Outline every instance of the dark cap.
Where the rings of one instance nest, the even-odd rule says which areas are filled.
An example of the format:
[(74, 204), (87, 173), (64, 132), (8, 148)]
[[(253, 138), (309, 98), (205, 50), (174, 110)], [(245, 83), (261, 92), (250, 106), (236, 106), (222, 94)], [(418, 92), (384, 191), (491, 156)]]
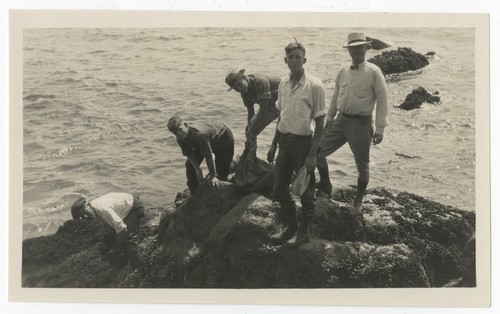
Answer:
[(239, 82), (244, 75), (245, 69), (242, 69), (237, 72), (234, 70), (230, 71), (226, 76), (225, 81), (227, 85), (229, 85), (230, 88), (227, 90), (229, 91), (233, 89)]
[(73, 219), (79, 219), (82, 215), (84, 211), (86, 203), (86, 198), (84, 197), (82, 197), (75, 201), (71, 208), (71, 212)]

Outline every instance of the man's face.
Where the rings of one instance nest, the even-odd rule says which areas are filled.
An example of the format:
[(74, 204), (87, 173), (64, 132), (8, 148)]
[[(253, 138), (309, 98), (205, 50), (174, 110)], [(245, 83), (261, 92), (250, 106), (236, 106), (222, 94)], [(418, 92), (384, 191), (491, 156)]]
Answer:
[(182, 140), (186, 138), (188, 134), (188, 128), (186, 124), (187, 123), (183, 123), (176, 129), (171, 132), (178, 138)]
[(89, 204), (86, 200), (84, 209), (81, 215), (81, 218), (84, 219), (95, 219), (96, 217), (96, 216), (93, 210), (91, 209)]
[(247, 92), (248, 90), (248, 82), (245, 78), (241, 78), (238, 82), (233, 88), (236, 91), (243, 94)]
[(284, 59), (285, 63), (287, 64), (289, 69), (293, 72), (298, 71), (302, 71), (303, 67), (303, 66), (306, 62), (307, 59), (306, 59), (303, 51), (299, 49), (294, 49), (292, 50), (287, 52), (286, 56)]
[(348, 46), (348, 50), (351, 57), (355, 64), (358, 64), (364, 61), (365, 56), (367, 49), (367, 45), (365, 44), (361, 45), (349, 47)]

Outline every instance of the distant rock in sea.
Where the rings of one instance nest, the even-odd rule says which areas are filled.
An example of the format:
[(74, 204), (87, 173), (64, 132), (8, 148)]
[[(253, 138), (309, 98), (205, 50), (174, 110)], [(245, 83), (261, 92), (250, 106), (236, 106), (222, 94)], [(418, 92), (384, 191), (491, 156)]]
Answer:
[(366, 36), (367, 41), (371, 41), (370, 47), (375, 50), (380, 50), (391, 47), (392, 46), (378, 39), (370, 37)]
[(101, 258), (112, 242), (103, 230), (92, 221), (82, 220), (67, 221), (55, 235), (30, 239), (23, 241), (22, 287), (183, 288), (357, 288), (475, 286), (475, 213), (440, 204), (410, 193), (376, 188), (368, 191), (363, 209), (364, 222), (357, 219), (345, 204), (352, 202), (356, 192), (353, 188), (338, 189), (331, 198), (319, 192), (317, 196), (317, 205), (312, 222), (312, 241), (296, 248), (292, 242), (277, 247), (269, 245), (268, 236), (282, 228), (280, 216), (277, 212), (277, 205), (265, 196), (255, 193), (246, 194), (238, 191), (233, 183), (225, 182), (221, 188), (214, 190), (203, 183), (191, 198), (185, 193), (179, 193), (174, 206), (161, 210), (149, 208), (140, 231), (140, 249), (143, 255), (142, 266), (134, 272), (127, 266), (115, 269)]
[(383, 73), (386, 75), (405, 73), (421, 69), (429, 64), (427, 57), (421, 54), (414, 51), (410, 48), (403, 47), (396, 50), (386, 51), (382, 52), (382, 54), (372, 57), (368, 61), (375, 64), (380, 67)]
[(422, 87), (417, 87), (419, 88), (414, 89), (411, 93), (407, 95), (404, 102), (400, 105), (395, 108), (400, 108), (406, 110), (411, 110), (416, 109), (421, 107), (422, 103), (426, 102), (430, 104), (434, 104), (440, 102), (439, 92), (435, 91), (432, 95), (426, 89)]

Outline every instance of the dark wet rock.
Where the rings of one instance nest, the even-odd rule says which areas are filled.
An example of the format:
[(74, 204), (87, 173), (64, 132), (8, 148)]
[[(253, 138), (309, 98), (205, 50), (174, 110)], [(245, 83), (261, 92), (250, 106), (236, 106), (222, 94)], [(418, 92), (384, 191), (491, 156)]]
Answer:
[(406, 96), (405, 100), (402, 104), (396, 107), (406, 110), (411, 110), (416, 109), (421, 107), (422, 103), (426, 102), (430, 104), (435, 104), (440, 102), (439, 92), (435, 91), (432, 95), (426, 89), (422, 87), (417, 87), (419, 88), (414, 89), (411, 93)]
[(378, 39), (370, 37), (366, 36), (367, 41), (371, 41), (370, 47), (375, 50), (380, 50), (391, 47), (392, 46)]
[(368, 61), (377, 65), (382, 71), (386, 75), (409, 72), (421, 69), (429, 64), (427, 57), (419, 53), (412, 50), (411, 48), (403, 47), (396, 50), (386, 51), (379, 55), (372, 57)]
[(149, 211), (141, 230), (140, 249), (143, 255), (142, 266), (135, 270), (127, 266), (115, 269), (102, 259), (103, 250), (106, 245), (106, 232), (90, 221), (67, 221), (56, 235), (26, 240), (23, 245), (23, 287), (125, 287), (148, 288), (327, 288), (475, 286), (475, 252), (474, 248), (475, 214), (428, 200), (414, 194), (377, 188), (368, 191), (363, 209), (363, 222), (353, 215), (346, 203), (352, 203), (356, 191), (351, 188), (337, 189), (331, 199), (319, 192), (317, 196), (317, 205), (312, 222), (312, 242), (296, 247), (293, 240), (281, 246), (271, 246), (267, 237), (282, 228), (278, 204), (258, 193), (242, 194), (230, 183), (226, 183), (216, 191), (203, 184), (191, 198), (185, 192), (178, 195), (177, 204), (162, 211)]

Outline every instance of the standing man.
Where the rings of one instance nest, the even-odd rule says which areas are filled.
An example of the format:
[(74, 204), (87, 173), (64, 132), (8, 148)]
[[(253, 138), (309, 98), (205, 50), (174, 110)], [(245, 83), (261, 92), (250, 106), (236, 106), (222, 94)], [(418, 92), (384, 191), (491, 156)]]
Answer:
[[(220, 186), (220, 180), (227, 181), (230, 167), (234, 153), (234, 140), (232, 132), (229, 127), (222, 123), (218, 122), (213, 122), (199, 123), (196, 127), (190, 126), (179, 117), (175, 115), (169, 119), (167, 126), (170, 132), (174, 134), (181, 149), (183, 155), (187, 157), (186, 168), (187, 184), (192, 196), (203, 179), (203, 175), (200, 165), (205, 158), (209, 173), (208, 183), (212, 187), (216, 187)], [(215, 157), (215, 162), (212, 154), (212, 152)]]
[[(243, 69), (238, 72), (232, 71), (226, 75), (225, 81), (230, 87), (228, 91), (233, 89), (241, 94), (243, 102), (247, 109), (247, 121), (246, 136), (247, 142), (256, 145), (257, 137), (264, 129), (267, 126), (278, 117), (279, 112), (276, 108), (276, 103), (278, 96), (278, 87), (280, 82), (280, 78), (276, 76), (270, 76), (259, 74), (244, 75), (245, 70)], [(259, 106), (259, 110), (255, 116), (254, 106), (257, 102)]]
[(116, 231), (116, 243), (114, 248), (109, 255), (110, 260), (123, 259), (128, 260), (132, 267), (138, 267), (140, 262), (140, 254), (137, 246), (138, 240), (137, 232), (141, 221), (145, 213), (144, 206), (140, 198), (127, 193), (109, 193), (92, 200), (90, 200), (85, 197), (79, 198), (72, 206), (71, 211), (73, 219), (94, 219), (101, 225), (107, 225)]
[[(371, 63), (365, 61), (365, 55), (370, 43), (366, 40), (365, 33), (356, 32), (348, 34), (348, 44), (343, 48), (347, 48), (352, 59), (352, 63), (342, 67), (337, 75), (335, 83), (335, 89), (328, 112), (325, 130), (320, 145), (320, 151), (318, 157), (318, 169), (320, 176), (320, 181), (317, 188), (329, 195), (333, 189), (330, 181), (326, 157), (336, 151), (348, 141), (355, 160), (358, 172), (357, 193), (353, 204), (357, 215), (361, 215), (360, 211), (363, 199), (369, 180), (370, 175), (369, 168), (371, 142), (375, 145), (381, 143), (383, 139), (384, 128), (388, 125), (387, 118), (388, 111), (387, 92), (384, 76), (379, 67)], [(375, 133), (372, 124), (372, 115), (376, 103), (375, 127)]]
[[(324, 117), (326, 113), (323, 84), (319, 79), (309, 74), (304, 68), (306, 51), (303, 45), (297, 41), (286, 46), (285, 51), (286, 55), (284, 60), (290, 70), (289, 74), (282, 79), (279, 86), (277, 107), (280, 112), (276, 133), (268, 155), (268, 161), (273, 162), (277, 143), (279, 143), (279, 150), (276, 162), (276, 167), (274, 193), (274, 199), (280, 203), (282, 213), (284, 218), (285, 230), (271, 237), (271, 243), (276, 246), (285, 243), (294, 236), (297, 231), (296, 209), (291, 197), (289, 186), (293, 172), (297, 172), (305, 165), (310, 174), (310, 181), (305, 191), (300, 198), (302, 206), (301, 212), (300, 225), (296, 241), (296, 246), (310, 241), (309, 228), (315, 206), (315, 179), (314, 172), (316, 165), (317, 153), (324, 126)], [(311, 120), (315, 120), (315, 128), (313, 133), (311, 127)]]

